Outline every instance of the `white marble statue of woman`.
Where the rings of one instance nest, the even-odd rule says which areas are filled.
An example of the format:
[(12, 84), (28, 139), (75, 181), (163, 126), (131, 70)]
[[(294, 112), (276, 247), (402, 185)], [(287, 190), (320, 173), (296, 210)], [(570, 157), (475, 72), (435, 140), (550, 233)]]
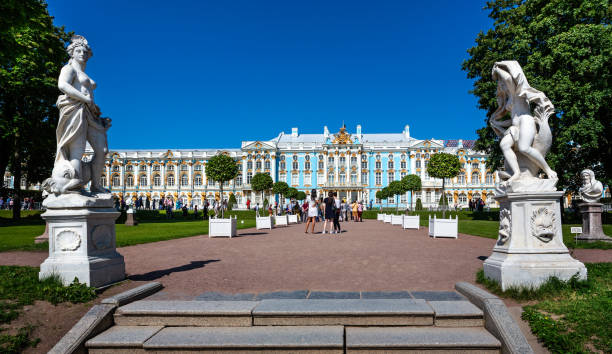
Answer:
[[(529, 85), (520, 65), (515, 61), (501, 61), (494, 64), (492, 71), (492, 78), (497, 81), (497, 98), (498, 108), (490, 118), (490, 123), (493, 129), (500, 138), (500, 146), (505, 159), (506, 171), (510, 174), (500, 173), (502, 178), (506, 177), (511, 182), (525, 177), (537, 178), (541, 170), (551, 179), (556, 179), (557, 175), (549, 166), (544, 158), (550, 148), (552, 137), (547, 118), (554, 113), (554, 107), (545, 94)], [(533, 115), (531, 111), (530, 104), (535, 106)], [(511, 119), (505, 119), (508, 112)]]
[[(74, 35), (67, 49), (71, 59), (62, 69), (58, 81), (58, 87), (64, 94), (59, 96), (56, 104), (60, 112), (59, 120), (56, 132), (57, 144), (57, 151), (52, 176), (43, 183), (43, 187), (47, 193), (62, 194), (70, 192), (80, 192), (85, 185), (91, 181), (90, 189), (92, 193), (109, 193), (100, 184), (100, 179), (104, 166), (107, 149), (107, 141), (106, 132), (110, 126), (110, 119), (100, 117), (100, 109), (94, 102), (93, 91), (96, 87), (96, 83), (85, 73), (86, 63), (93, 53), (85, 37)], [(82, 160), (87, 141), (93, 149), (93, 157), (87, 162)]]
[(593, 171), (589, 169), (586, 169), (581, 172), (581, 176), (583, 184), (579, 190), (580, 195), (582, 200), (587, 203), (595, 203), (599, 202), (603, 192), (603, 186), (601, 182), (595, 179), (595, 175)]

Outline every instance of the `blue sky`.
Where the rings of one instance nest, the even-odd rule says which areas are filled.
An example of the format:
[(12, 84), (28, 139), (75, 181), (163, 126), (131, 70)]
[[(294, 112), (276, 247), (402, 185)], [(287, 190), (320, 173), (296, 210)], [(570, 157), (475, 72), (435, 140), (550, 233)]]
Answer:
[(113, 126), (109, 131), (109, 149), (238, 148), (242, 140), (261, 140), (273, 138), (281, 131), (290, 132), (292, 127), (299, 127), (301, 133), (322, 133), (324, 124), (334, 133), (345, 122), (350, 133), (361, 123), (364, 133), (401, 132), (408, 123), (415, 138), (475, 139), (475, 130), (483, 126), (485, 112), (477, 109), (477, 99), (468, 93), (473, 85), (460, 68), (479, 31), (485, 31), (493, 25), (483, 8), (485, 1), (266, 1), (241, 0), (223, 1), (126, 1), (106, 0), (78, 1), (48, 0), (50, 14), (55, 17), (55, 24), (86, 37), (94, 52), (86, 71), (98, 84), (95, 98), (104, 115), (113, 119)]

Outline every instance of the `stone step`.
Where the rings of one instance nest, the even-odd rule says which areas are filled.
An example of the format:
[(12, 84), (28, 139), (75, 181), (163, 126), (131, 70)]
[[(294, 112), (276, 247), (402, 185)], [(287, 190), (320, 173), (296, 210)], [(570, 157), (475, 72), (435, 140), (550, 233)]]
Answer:
[(252, 311), (258, 303), (254, 301), (139, 301), (119, 307), (115, 313), (115, 324), (122, 326), (213, 326), (217, 327), (246, 326), (252, 326)]
[(213, 351), (217, 353), (263, 352), (286, 353), (344, 353), (344, 328), (340, 326), (270, 327), (168, 327), (163, 329), (144, 343), (143, 348), (147, 351), (162, 351), (166, 353), (194, 351)]
[(442, 353), (500, 353), (501, 343), (483, 328), (452, 328), (430, 327), (346, 327), (346, 353), (390, 353), (413, 352)]
[(116, 353), (123, 354), (143, 352), (143, 343), (164, 328), (163, 326), (113, 326), (95, 337), (87, 341), (85, 345), (88, 349), (90, 353), (107, 354)]
[(468, 301), (430, 301), (427, 303), (431, 306), (435, 313), (435, 326), (442, 327), (484, 327), (484, 318), (483, 311)]
[(434, 319), (434, 312), (425, 300), (403, 299), (349, 299), (309, 300), (266, 300), (260, 301), (253, 311), (253, 325), (258, 326), (307, 326), (338, 325), (369, 326), (373, 325), (382, 326), (396, 326), (433, 325)]

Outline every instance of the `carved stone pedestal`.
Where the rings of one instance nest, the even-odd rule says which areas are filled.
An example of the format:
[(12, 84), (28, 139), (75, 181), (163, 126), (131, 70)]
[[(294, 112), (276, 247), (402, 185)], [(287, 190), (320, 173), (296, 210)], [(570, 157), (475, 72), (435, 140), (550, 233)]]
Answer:
[(581, 279), (586, 279), (587, 271), (583, 263), (571, 257), (567, 248), (563, 243), (560, 210), (560, 199), (564, 192), (551, 191), (553, 192), (504, 192), (494, 197), (500, 204), (500, 224), (499, 237), (492, 254), (484, 263), (484, 272), (486, 277), (498, 281), (504, 291), (510, 287), (537, 287), (550, 277), (555, 276), (564, 280), (571, 278), (574, 274), (578, 274)]
[(603, 204), (599, 203), (581, 203), (579, 206), (583, 221), (582, 226), (583, 232), (576, 240), (590, 242), (603, 241), (612, 242), (612, 238), (605, 235), (602, 228), (602, 220)]
[(138, 224), (138, 222), (135, 217), (135, 212), (131, 209), (129, 209), (126, 213), (126, 220), (125, 225), (128, 226), (137, 226)]
[(99, 287), (125, 279), (125, 265), (123, 256), (116, 252), (115, 221), (120, 214), (112, 206), (112, 198), (108, 195), (95, 197), (76, 194), (65, 194), (58, 197), (51, 195), (42, 203), (47, 207), (47, 211), (42, 215), (49, 225), (49, 257), (41, 264), (39, 278), (44, 278), (54, 274), (59, 275), (65, 285), (70, 284), (76, 276), (81, 283), (85, 283), (90, 286)]

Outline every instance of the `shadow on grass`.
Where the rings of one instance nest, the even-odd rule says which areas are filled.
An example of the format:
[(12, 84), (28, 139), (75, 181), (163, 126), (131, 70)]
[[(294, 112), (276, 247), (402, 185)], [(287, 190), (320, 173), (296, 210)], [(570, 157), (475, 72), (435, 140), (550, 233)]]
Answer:
[(182, 272), (204, 267), (208, 263), (218, 262), (221, 260), (215, 259), (216, 260), (198, 261), (192, 261), (188, 264), (176, 267), (160, 270), (149, 272), (144, 274), (130, 275), (127, 278), (131, 280), (138, 281), (152, 281), (160, 278), (164, 276), (169, 275), (175, 272)]

